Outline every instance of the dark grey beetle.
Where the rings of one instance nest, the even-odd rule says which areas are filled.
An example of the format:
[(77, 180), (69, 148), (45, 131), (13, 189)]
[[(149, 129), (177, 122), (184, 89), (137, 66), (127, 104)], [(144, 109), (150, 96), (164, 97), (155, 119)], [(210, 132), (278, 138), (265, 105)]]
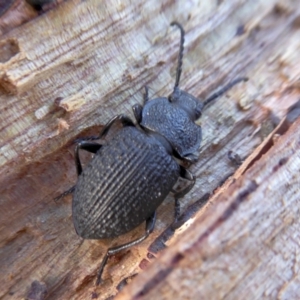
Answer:
[[(72, 205), (74, 226), (78, 235), (86, 239), (99, 239), (116, 237), (130, 231), (146, 220), (146, 229), (144, 235), (138, 239), (116, 247), (108, 249), (99, 269), (96, 284), (101, 283), (101, 276), (108, 257), (145, 240), (154, 229), (156, 217), (156, 210), (171, 191), (175, 199), (175, 221), (179, 213), (179, 204), (178, 199), (188, 193), (195, 183), (195, 176), (177, 162), (174, 158), (192, 163), (196, 161), (201, 141), (201, 127), (194, 122), (200, 117), (203, 107), (237, 83), (246, 79), (241, 78), (234, 81), (210, 97), (206, 101), (202, 102), (178, 87), (181, 73), (184, 41), (184, 30), (178, 22), (172, 22), (180, 29), (181, 38), (175, 86), (173, 92), (168, 98), (163, 97), (148, 101), (148, 88), (145, 87), (144, 106), (137, 105), (133, 106), (134, 115), (138, 124), (134, 124), (130, 118), (124, 115), (115, 116), (104, 127), (99, 136), (80, 139), (75, 150), (75, 162), (79, 178), (75, 186), (57, 198), (61, 198), (70, 192), (74, 192)], [(118, 121), (124, 126), (110, 139), (102, 144), (90, 141), (104, 138), (113, 124)], [(96, 154), (83, 171), (82, 169), (79, 154), (80, 149)], [(180, 190), (174, 191), (173, 188), (180, 176), (190, 182)]]

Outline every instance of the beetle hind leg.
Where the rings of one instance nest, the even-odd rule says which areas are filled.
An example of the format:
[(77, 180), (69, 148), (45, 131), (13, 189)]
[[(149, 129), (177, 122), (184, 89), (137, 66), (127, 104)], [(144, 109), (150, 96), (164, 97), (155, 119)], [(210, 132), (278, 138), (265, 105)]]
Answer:
[(156, 212), (154, 212), (146, 221), (146, 228), (145, 232), (143, 236), (137, 239), (122, 245), (116, 246), (118, 247), (109, 248), (106, 254), (101, 263), (97, 276), (96, 285), (99, 285), (101, 282), (101, 277), (105, 266), (109, 257), (121, 251), (129, 248), (144, 241), (153, 231), (155, 225), (156, 219)]

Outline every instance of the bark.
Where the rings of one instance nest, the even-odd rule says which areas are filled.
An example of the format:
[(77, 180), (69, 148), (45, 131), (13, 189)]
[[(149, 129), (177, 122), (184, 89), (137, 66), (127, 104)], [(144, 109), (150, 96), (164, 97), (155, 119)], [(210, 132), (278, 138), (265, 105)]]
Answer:
[[(0, 122), (1, 126), (0, 161), (1, 213), (0, 224), (0, 254), (2, 287), (0, 295), (3, 299), (22, 299), (37, 294), (48, 299), (105, 299), (116, 294), (124, 285), (125, 279), (147, 267), (154, 256), (159, 256), (150, 268), (140, 274), (118, 297), (170, 297), (192, 298), (200, 292), (204, 299), (239, 298), (242, 291), (244, 299), (258, 297), (272, 298), (296, 295), (298, 260), (295, 235), (299, 205), (296, 200), (299, 195), (299, 140), (297, 133), (299, 122), (283, 121), (290, 107), (298, 101), (300, 68), (299, 49), (299, 1), (206, 1), (150, 1), (134, 4), (128, 1), (74, 1), (65, 2), (35, 19), (2, 35), (0, 42)], [(83, 240), (77, 236), (73, 228), (71, 214), (71, 195), (56, 204), (53, 199), (76, 182), (73, 150), (73, 141), (79, 136), (97, 134), (102, 126), (114, 115), (123, 113), (133, 117), (131, 105), (143, 102), (143, 86), (150, 85), (150, 98), (170, 95), (174, 84), (179, 43), (179, 31), (169, 25), (175, 19), (184, 26), (186, 33), (182, 78), (179, 86), (202, 100), (235, 78), (247, 76), (250, 81), (237, 85), (206, 109), (200, 121), (203, 131), (203, 138), (199, 159), (190, 169), (198, 179), (192, 191), (181, 200), (182, 216), (178, 224), (170, 226), (173, 220), (173, 199), (169, 196), (158, 210), (158, 220), (153, 234), (142, 244), (112, 258), (105, 269), (101, 286), (95, 287), (95, 275), (107, 248), (136, 238), (143, 233), (144, 225), (126, 235), (113, 240)], [(229, 149), (240, 156), (243, 163), (236, 173), (237, 166), (228, 159)], [(218, 194), (205, 204), (214, 190)], [(160, 256), (160, 249), (170, 245)], [(272, 285), (272, 275), (279, 275)], [(289, 274), (273, 270), (290, 270)]]

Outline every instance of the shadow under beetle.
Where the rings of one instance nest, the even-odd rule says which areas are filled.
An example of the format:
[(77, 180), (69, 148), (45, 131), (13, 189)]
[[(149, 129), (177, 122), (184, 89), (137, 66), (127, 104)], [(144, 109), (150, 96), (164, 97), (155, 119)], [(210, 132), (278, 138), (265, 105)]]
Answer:
[[(179, 28), (181, 35), (180, 45), (174, 90), (168, 98), (164, 97), (154, 99), (149, 101), (147, 87), (145, 87), (144, 106), (136, 104), (133, 109), (137, 125), (128, 117), (122, 114), (114, 117), (106, 124), (98, 136), (81, 139), (75, 147), (75, 161), (78, 177), (76, 185), (61, 195), (56, 200), (73, 191), (72, 211), (74, 226), (78, 235), (86, 239), (95, 239), (112, 238), (127, 233), (142, 223), (146, 220), (146, 229), (143, 236), (120, 246), (109, 248), (100, 266), (97, 277), (96, 284), (100, 284), (103, 270), (108, 258), (117, 253), (141, 242), (147, 238), (154, 228), (156, 217), (156, 210), (171, 191), (174, 195), (175, 201), (175, 222), (179, 214), (179, 199), (191, 190), (195, 182), (195, 176), (173, 158), (192, 163), (196, 162), (201, 140), (201, 127), (194, 122), (200, 117), (204, 106), (225, 92), (237, 83), (247, 78), (240, 78), (232, 82), (202, 102), (186, 92), (178, 89), (182, 67), (182, 63), (184, 44), (184, 31), (180, 23), (174, 22), (170, 24)], [(91, 141), (104, 138), (115, 122), (120, 122), (123, 126), (114, 136), (105, 143), (101, 144)], [(83, 171), (79, 156), (79, 150), (84, 150), (96, 154)], [(190, 182), (180, 190), (175, 191), (173, 188), (180, 176)]]

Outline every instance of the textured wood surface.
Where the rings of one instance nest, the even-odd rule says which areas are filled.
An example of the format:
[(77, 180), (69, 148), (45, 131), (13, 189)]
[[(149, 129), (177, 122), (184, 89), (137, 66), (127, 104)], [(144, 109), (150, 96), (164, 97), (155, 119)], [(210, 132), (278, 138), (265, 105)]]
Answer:
[[(206, 202), (209, 195), (231, 176), (237, 167), (227, 159), (228, 150), (238, 153), (243, 161), (265, 140), (285, 115), (289, 107), (298, 100), (300, 71), (299, 1), (220, 1), (216, 3), (205, 1), (150, 1), (139, 3), (88, 0), (84, 1), (74, 0), (65, 2), (48, 12), (2, 36), (0, 40), (0, 119), (1, 129), (0, 152), (0, 215), (0, 277), (2, 281), (0, 296), (4, 299), (21, 299), (37, 291), (51, 299), (104, 299), (116, 294), (123, 285), (123, 279), (144, 269), (165, 246), (177, 239), (181, 243), (182, 237), (177, 233), (190, 225), (189, 233), (193, 231), (195, 222), (207, 229), (211, 225), (197, 216), (193, 224), (191, 218)], [(150, 85), (150, 97), (170, 95), (174, 82), (180, 32), (168, 26), (173, 19), (179, 21), (186, 29), (186, 38), (181, 87), (201, 99), (237, 77), (248, 76), (251, 80), (236, 86), (204, 111), (200, 122), (203, 129), (203, 140), (198, 163), (192, 166), (191, 171), (198, 177), (195, 187), (181, 202), (183, 216), (179, 225), (168, 227), (173, 221), (173, 201), (170, 196), (158, 210), (158, 220), (153, 235), (142, 244), (110, 260), (103, 274), (104, 283), (99, 287), (94, 286), (96, 272), (107, 247), (124, 242), (142, 235), (144, 225), (130, 233), (112, 241), (81, 240), (75, 233), (71, 217), (71, 196), (56, 204), (52, 199), (76, 182), (72, 142), (76, 137), (96, 133), (113, 115), (124, 113), (132, 116), (131, 105), (142, 102), (143, 85)], [(136, 295), (137, 286), (144, 287), (140, 280), (151, 280), (162, 261), (157, 261), (153, 267), (140, 275), (124, 295)], [(236, 294), (230, 295), (231, 280), (221, 280), (214, 298), (227, 296), (234, 298)], [(254, 201), (248, 201), (253, 208), (244, 211), (246, 223), (251, 217), (264, 228), (270, 223), (252, 215), (258, 204)], [(232, 214), (218, 230), (227, 230), (233, 244), (236, 239), (230, 226)], [(249, 182), (241, 171), (235, 177), (241, 185), (236, 192), (245, 190)], [(222, 244), (215, 244), (214, 253), (222, 259)], [(213, 207), (218, 207), (219, 197), (208, 206), (214, 216)], [(165, 251), (164, 256), (175, 252), (176, 243)], [(274, 201), (282, 202), (282, 194), (274, 192)], [(250, 290), (251, 284), (239, 286), (236, 282), (236, 289)], [(233, 198), (222, 202), (222, 209), (234, 202)], [(273, 298), (266, 286), (262, 288), (266, 298)], [(290, 174), (296, 170), (286, 167), (279, 168)], [(253, 245), (249, 255), (258, 256)], [(238, 261), (243, 252), (233, 252)], [(235, 277), (239, 277), (240, 268), (234, 268)], [(255, 193), (262, 191), (260, 179)], [(238, 232), (249, 230), (241, 224)], [(274, 220), (273, 228), (278, 231), (280, 227)], [(199, 261), (203, 261), (203, 253), (199, 252)], [(182, 224), (174, 236), (174, 228)], [(286, 255), (293, 253), (287, 246)], [(203, 296), (207, 292), (203, 283)], [(295, 253), (295, 268), (298, 259)], [(203, 208), (201, 213), (207, 214)]]

